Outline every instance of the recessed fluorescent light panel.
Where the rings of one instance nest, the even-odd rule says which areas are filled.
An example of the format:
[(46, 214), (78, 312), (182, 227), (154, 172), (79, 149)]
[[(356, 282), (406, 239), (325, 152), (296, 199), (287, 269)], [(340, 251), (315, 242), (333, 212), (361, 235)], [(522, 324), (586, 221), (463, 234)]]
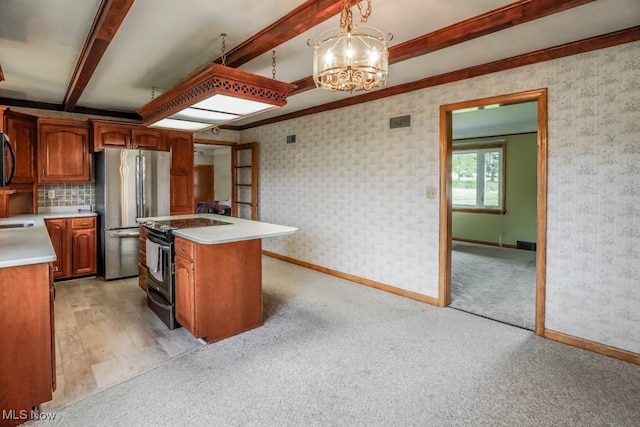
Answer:
[(189, 131), (197, 131), (205, 129), (212, 126), (211, 124), (184, 120), (179, 120), (170, 118), (166, 118), (152, 124), (148, 126), (153, 127), (175, 129)]
[(212, 124), (218, 124), (232, 120), (241, 117), (238, 115), (225, 113), (221, 112), (191, 107), (183, 110), (170, 117), (172, 118), (184, 120), (189, 120), (205, 122)]
[(193, 105), (193, 107), (201, 109), (227, 113), (237, 115), (239, 116), (252, 114), (275, 107), (274, 105), (260, 102), (218, 94), (217, 94)]

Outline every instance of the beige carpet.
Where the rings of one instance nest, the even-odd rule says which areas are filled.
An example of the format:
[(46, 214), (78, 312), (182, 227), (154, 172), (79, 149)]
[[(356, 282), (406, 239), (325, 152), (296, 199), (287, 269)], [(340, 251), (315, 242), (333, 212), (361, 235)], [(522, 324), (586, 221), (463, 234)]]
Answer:
[(60, 410), (53, 421), (40, 421), (34, 425), (51, 426), (374, 426), (635, 426), (640, 418), (640, 367), (537, 337), (531, 332), (448, 308), (438, 308), (269, 258), (263, 258), (266, 325), (190, 352), (159, 367)]
[(533, 331), (535, 324), (536, 267), (535, 262), (536, 252), (530, 251), (455, 241), (452, 244), (452, 300), (451, 307)]

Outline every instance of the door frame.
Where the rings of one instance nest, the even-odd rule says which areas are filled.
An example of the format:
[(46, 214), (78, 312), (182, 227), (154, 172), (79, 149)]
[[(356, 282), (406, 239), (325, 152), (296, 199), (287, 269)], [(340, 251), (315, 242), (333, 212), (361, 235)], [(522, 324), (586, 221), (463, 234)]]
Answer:
[(497, 104), (506, 105), (533, 101), (537, 101), (537, 188), (536, 263), (536, 300), (535, 327), (534, 331), (536, 335), (544, 335), (545, 329), (546, 271), (546, 264), (547, 204), (547, 179), (548, 107), (548, 92), (546, 88), (443, 105), (440, 108), (440, 179), (439, 222), (439, 268), (438, 305), (444, 307), (449, 306), (451, 302), (452, 197), (452, 112), (460, 109)]
[[(240, 211), (240, 206), (248, 206), (250, 210), (250, 220), (258, 221), (258, 189), (259, 172), (258, 168), (259, 164), (258, 142), (250, 142), (232, 146), (232, 208), (231, 215), (235, 217), (239, 217)], [(239, 176), (240, 170), (245, 168), (250, 169), (250, 183), (240, 182)], [(240, 164), (239, 159), (240, 152), (249, 150), (251, 161), (250, 165), (244, 164)], [(240, 200), (240, 187), (250, 187), (250, 200)]]

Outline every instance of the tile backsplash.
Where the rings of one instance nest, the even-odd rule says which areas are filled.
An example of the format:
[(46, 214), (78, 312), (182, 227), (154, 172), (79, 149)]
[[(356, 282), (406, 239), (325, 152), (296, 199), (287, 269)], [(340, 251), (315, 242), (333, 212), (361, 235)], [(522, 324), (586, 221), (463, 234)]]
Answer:
[[(53, 184), (38, 184), (38, 207), (44, 207), (67, 206), (95, 205), (95, 185), (92, 183), (57, 183)], [(49, 199), (49, 192), (54, 191), (54, 197)]]

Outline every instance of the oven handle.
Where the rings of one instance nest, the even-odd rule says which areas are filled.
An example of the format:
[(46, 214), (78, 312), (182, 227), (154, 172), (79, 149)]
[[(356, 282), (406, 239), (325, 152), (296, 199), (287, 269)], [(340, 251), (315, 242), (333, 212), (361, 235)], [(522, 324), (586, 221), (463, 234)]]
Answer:
[(131, 238), (135, 237), (139, 237), (139, 231), (128, 231), (126, 232), (110, 232), (109, 235), (110, 237), (123, 238), (127, 238), (131, 237)]
[(164, 250), (170, 250), (172, 245), (168, 242), (162, 239), (160, 239), (151, 234), (148, 234), (146, 238), (157, 244)]
[[(160, 307), (165, 308), (169, 306), (169, 304), (159, 295), (156, 297), (157, 292), (153, 291), (152, 289), (148, 287), (147, 289), (147, 293), (149, 297), (150, 300), (156, 305)], [(160, 297), (161, 301), (160, 301), (156, 298)]]

